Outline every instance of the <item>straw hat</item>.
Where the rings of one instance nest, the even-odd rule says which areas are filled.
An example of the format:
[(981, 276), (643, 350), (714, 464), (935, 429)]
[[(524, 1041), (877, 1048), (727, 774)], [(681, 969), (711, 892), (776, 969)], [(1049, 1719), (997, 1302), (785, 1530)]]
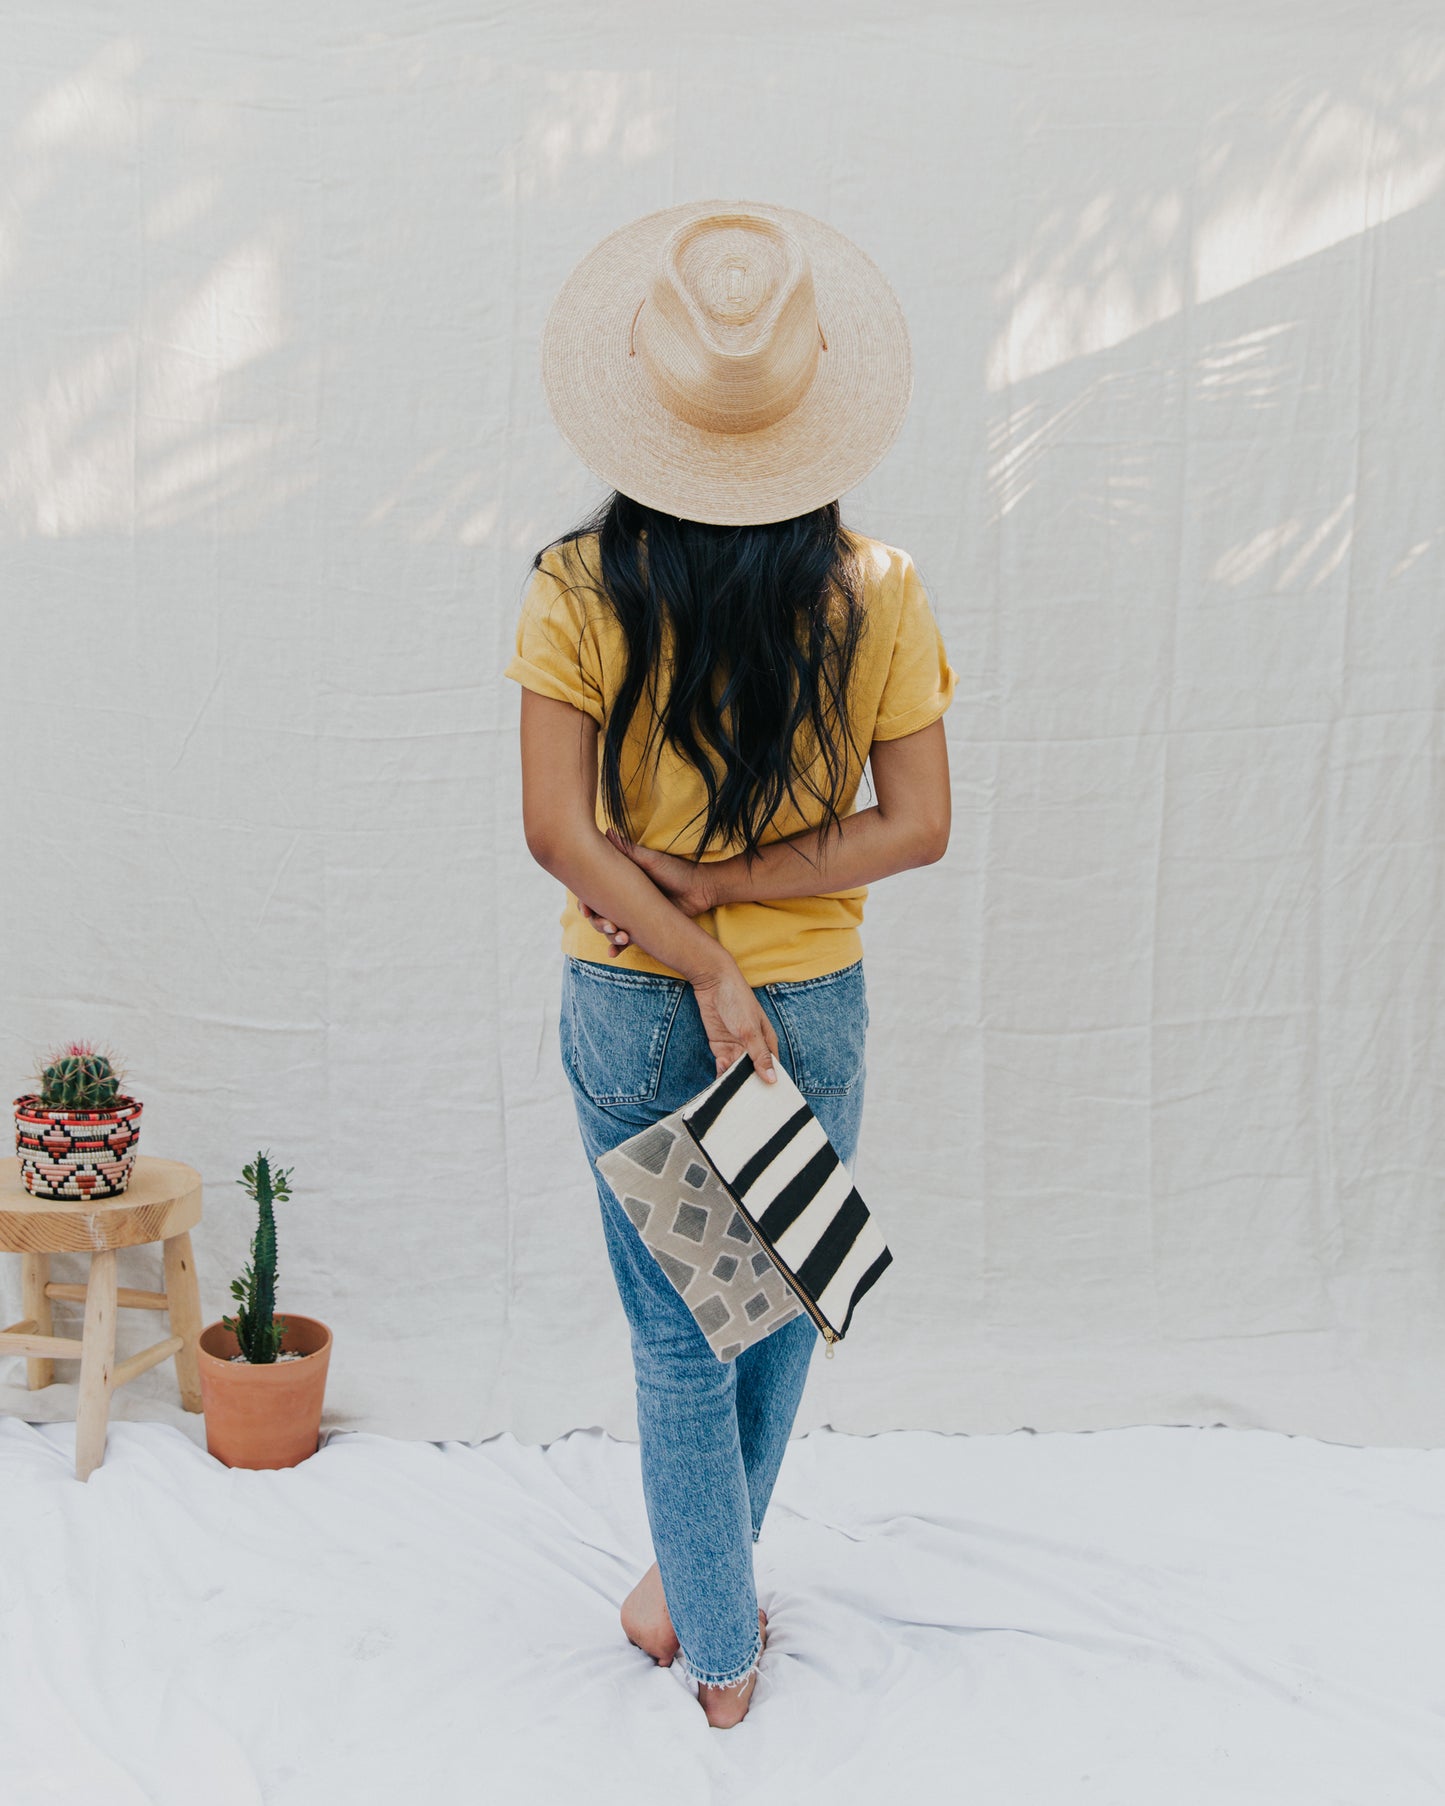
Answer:
[(703, 201), (660, 209), (614, 231), (585, 255), (564, 282), (547, 317), (541, 347), (544, 387), (558, 427), (581, 459), (610, 485), (642, 503), (680, 517), (718, 524), (752, 524), (791, 518), (838, 498), (877, 465), (900, 431), (912, 391), (911, 353), (902, 307), (882, 272), (860, 248), (829, 224), (792, 208), (744, 202)]

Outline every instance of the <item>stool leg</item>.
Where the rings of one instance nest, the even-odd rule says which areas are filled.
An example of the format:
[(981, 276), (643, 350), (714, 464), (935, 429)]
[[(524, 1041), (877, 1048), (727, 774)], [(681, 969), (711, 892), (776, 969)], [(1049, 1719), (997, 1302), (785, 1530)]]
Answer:
[(105, 1449), (114, 1359), (117, 1306), (117, 1257), (114, 1248), (93, 1253), (87, 1284), (77, 1419), (76, 1452), (76, 1477), (84, 1482), (102, 1460)]
[[(48, 1252), (22, 1252), (22, 1285), (23, 1293), (22, 1316), (35, 1322), (36, 1333), (48, 1336), (54, 1333), (52, 1302), (45, 1291), (50, 1278), (50, 1257)], [(53, 1357), (26, 1357), (27, 1384), (30, 1389), (41, 1389), (51, 1384), (55, 1378)]]
[(185, 1231), (164, 1240), (164, 1269), (170, 1331), (183, 1338), (184, 1347), (174, 1356), (183, 1409), (198, 1413), (202, 1408), (197, 1355), (198, 1337), (202, 1327), (199, 1295), (190, 1234)]

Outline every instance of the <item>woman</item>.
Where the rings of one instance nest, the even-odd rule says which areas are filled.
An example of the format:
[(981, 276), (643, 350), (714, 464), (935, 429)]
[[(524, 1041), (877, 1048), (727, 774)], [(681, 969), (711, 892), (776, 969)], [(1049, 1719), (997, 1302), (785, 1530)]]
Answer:
[[(549, 401), (567, 440), (615, 490), (595, 515), (536, 554), (507, 674), (522, 685), (523, 812), (528, 849), (565, 887), (560, 1052), (591, 1161), (691, 1098), (745, 1051), (765, 1080), (781, 1062), (849, 1167), (854, 1162), (864, 1091), (867, 1008), (859, 927), (869, 882), (940, 858), (949, 838), (950, 792), (942, 719), (956, 685), (923, 585), (907, 553), (843, 527), (837, 497), (880, 459), (900, 427), (912, 385), (907, 334), (895, 296), (865, 254), (830, 226), (787, 208), (698, 202), (647, 216), (603, 240), (572, 272), (547, 318), (542, 360)], [(679, 1655), (711, 1725), (733, 1726), (747, 1713), (768, 1628), (755, 1596), (752, 1557), (819, 1335), (806, 1313), (722, 1362), (601, 1175), (596, 1175), (606, 1246), (631, 1333), (645, 1501), (657, 1559), (621, 1607), (627, 1637), (664, 1666)], [(853, 809), (865, 759), (878, 802)]]

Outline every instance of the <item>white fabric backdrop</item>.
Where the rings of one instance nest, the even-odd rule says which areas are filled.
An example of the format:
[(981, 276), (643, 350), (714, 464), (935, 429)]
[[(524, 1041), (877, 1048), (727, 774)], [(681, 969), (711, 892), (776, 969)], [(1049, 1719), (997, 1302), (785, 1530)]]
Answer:
[[(545, 308), (578, 254), (628, 217), (690, 197), (766, 198), (821, 214), (861, 241), (897, 286), (913, 329), (918, 387), (901, 442), (846, 506), (849, 520), (915, 554), (962, 682), (947, 720), (956, 804), (947, 859), (873, 888), (865, 932), (873, 1030), (858, 1177), (897, 1256), (836, 1361), (817, 1364), (797, 1427), (1008, 1430), (1222, 1422), (1344, 1440), (1433, 1446), (1445, 1436), (1442, 1174), (1442, 271), (1445, 267), (1445, 40), (1438, 12), (1407, 6), (889, 8), (843, 4), (460, 8), (419, 0), (296, 8), (69, 5), (6, 21), (0, 183), (5, 826), (0, 1042), (13, 1096), (51, 1038), (88, 1033), (122, 1050), (146, 1107), (141, 1149), (193, 1162), (208, 1185), (197, 1254), (207, 1319), (226, 1311), (253, 1224), (239, 1169), (261, 1147), (296, 1174), (281, 1226), (281, 1304), (335, 1326), (326, 1425), (423, 1438), (548, 1440), (577, 1425), (635, 1435), (627, 1339), (556, 1048), (561, 888), (529, 860), (520, 829), (516, 688), (501, 677), (530, 553), (602, 493), (554, 433), (536, 371)], [(38, 1419), (74, 1416), (74, 1379), (34, 1396), (6, 1357), (0, 1406)], [(180, 1418), (169, 1366), (117, 1396), (115, 1414)], [(19, 1316), (18, 1258), (0, 1259), (0, 1322)], [(158, 1284), (158, 1250), (123, 1256), (121, 1283)], [(122, 1354), (153, 1336), (151, 1319), (123, 1315)]]

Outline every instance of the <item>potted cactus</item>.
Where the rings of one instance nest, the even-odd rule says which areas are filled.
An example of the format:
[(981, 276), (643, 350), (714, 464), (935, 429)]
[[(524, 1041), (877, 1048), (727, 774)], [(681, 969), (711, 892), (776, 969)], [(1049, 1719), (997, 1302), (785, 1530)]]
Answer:
[(230, 1287), (239, 1307), (234, 1317), (223, 1317), (200, 1332), (198, 1356), (208, 1452), (230, 1466), (256, 1469), (295, 1466), (316, 1452), (333, 1334), (317, 1319), (291, 1314), (277, 1318), (274, 1309), (278, 1274), (275, 1205), (290, 1198), (290, 1169), (272, 1171), (269, 1156), (260, 1152), (238, 1181), (258, 1205), (258, 1221), (245, 1274)]
[(34, 1077), (37, 1089), (14, 1099), (16, 1146), (24, 1188), (34, 1196), (61, 1199), (101, 1199), (124, 1194), (130, 1182), (143, 1103), (120, 1089), (124, 1078), (109, 1054), (97, 1050), (89, 1041), (69, 1042), (43, 1059)]

